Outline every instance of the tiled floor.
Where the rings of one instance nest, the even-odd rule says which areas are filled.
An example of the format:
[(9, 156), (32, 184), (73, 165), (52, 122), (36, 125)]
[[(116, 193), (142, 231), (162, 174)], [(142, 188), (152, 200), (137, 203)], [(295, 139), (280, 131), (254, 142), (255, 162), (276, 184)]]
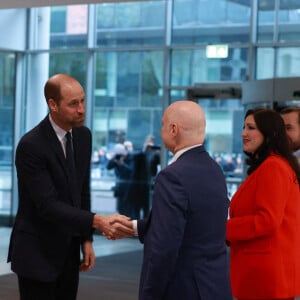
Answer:
[[(133, 251), (137, 250), (142, 249), (142, 245), (137, 238), (130, 238), (119, 240), (113, 241), (109, 241), (103, 237), (99, 235), (94, 235), (94, 246), (95, 252), (97, 257), (110, 255), (113, 254)], [(0, 275), (2, 275), (10, 273), (10, 265), (6, 261), (9, 241), (11, 230), (11, 228), (5, 227), (1, 227), (0, 230)]]

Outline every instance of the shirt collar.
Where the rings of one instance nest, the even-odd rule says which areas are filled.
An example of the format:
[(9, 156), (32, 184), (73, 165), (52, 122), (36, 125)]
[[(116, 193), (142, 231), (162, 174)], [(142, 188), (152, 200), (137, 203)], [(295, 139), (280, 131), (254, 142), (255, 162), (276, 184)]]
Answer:
[[(49, 115), (49, 120), (57, 136), (60, 141), (63, 141), (65, 136), (67, 132), (63, 129), (58, 126), (53, 120), (51, 117), (50, 113)], [(72, 132), (71, 130), (70, 132)]]
[(300, 157), (300, 149), (296, 150), (293, 154), (298, 158)]
[(173, 159), (172, 159), (171, 163), (175, 162), (182, 154), (191, 149), (197, 147), (201, 146), (203, 144), (198, 144), (196, 145), (195, 145), (181, 149), (182, 150), (177, 151), (173, 157)]

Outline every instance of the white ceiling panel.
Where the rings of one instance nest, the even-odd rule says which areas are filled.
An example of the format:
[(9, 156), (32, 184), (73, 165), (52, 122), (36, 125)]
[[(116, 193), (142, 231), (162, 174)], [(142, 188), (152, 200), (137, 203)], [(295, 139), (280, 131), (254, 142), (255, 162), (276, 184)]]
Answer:
[(0, 0), (0, 9), (19, 8), (39, 7), (44, 6), (54, 6), (65, 5), (86, 4), (92, 3), (111, 2), (126, 2), (126, 0), (118, 0), (120, 1), (114, 0)]

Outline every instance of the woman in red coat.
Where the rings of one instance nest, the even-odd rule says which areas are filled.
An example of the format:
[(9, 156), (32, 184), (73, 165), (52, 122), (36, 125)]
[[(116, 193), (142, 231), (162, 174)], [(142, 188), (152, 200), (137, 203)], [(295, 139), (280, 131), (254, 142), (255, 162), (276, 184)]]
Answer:
[(300, 193), (299, 189), (300, 175), (300, 169), (295, 158), (290, 151), (283, 121), (278, 113), (270, 109), (253, 109), (246, 113), (242, 135), (243, 141), (243, 150), (248, 157), (246, 162), (249, 166), (248, 176), (231, 200), (230, 209), (230, 218), (227, 223), (227, 240), (230, 247), (231, 281), (233, 296), (239, 300), (253, 299), (268, 300), (273, 299), (280, 300), (293, 299), (300, 294)]

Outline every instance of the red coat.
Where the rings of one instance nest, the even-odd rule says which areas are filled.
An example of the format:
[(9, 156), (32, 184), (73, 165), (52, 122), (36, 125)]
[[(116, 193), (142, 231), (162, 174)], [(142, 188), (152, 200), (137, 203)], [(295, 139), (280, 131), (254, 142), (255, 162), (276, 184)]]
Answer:
[(230, 246), (230, 266), (232, 290), (234, 297), (251, 299), (268, 298), (286, 298), (300, 295), (300, 197), (299, 186), (295, 174), (287, 162), (278, 155), (271, 155), (250, 175), (240, 187), (232, 199), (230, 206), (230, 218), (227, 223), (227, 240)]

